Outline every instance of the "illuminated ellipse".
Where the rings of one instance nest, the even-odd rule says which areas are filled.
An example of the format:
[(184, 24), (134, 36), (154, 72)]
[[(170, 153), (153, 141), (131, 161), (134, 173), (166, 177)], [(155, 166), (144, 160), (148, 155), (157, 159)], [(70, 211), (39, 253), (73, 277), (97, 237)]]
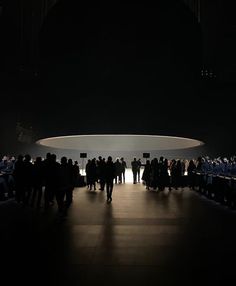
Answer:
[(168, 150), (175, 150), (199, 147), (205, 144), (203, 142), (195, 139), (171, 136), (149, 135), (110, 135), (82, 135), (64, 136), (47, 138), (39, 140), (35, 143), (41, 145), (54, 148), (65, 149), (89, 151), (104, 151), (108, 152), (117, 151), (138, 151), (147, 150), (151, 151)]

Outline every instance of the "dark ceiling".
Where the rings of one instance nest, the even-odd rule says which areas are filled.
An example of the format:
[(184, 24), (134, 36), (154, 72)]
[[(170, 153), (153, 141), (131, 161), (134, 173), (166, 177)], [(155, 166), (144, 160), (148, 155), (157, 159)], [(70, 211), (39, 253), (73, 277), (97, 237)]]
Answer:
[[(214, 150), (233, 152), (235, 140), (234, 129), (234, 108), (230, 100), (234, 94), (234, 87), (223, 84), (213, 80), (206, 82), (201, 79), (202, 57), (202, 29), (190, 10), (180, 2), (174, 0), (154, 5), (147, 2), (137, 6), (128, 5), (125, 1), (107, 2), (102, 5), (68, 1), (59, 1), (49, 13), (40, 32), (40, 73), (36, 80), (29, 82), (21, 81), (4, 89), (5, 96), (4, 103), (10, 106), (1, 114), (6, 118), (10, 117), (9, 122), (14, 126), (14, 121), (19, 120), (33, 127), (39, 137), (73, 134), (120, 133), (174, 135), (191, 137), (205, 141)], [(7, 127), (7, 122), (0, 124)]]

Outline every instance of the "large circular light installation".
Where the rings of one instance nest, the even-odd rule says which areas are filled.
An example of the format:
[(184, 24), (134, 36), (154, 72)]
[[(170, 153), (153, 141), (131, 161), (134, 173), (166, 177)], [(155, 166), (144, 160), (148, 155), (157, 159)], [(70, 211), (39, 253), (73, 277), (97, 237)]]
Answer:
[(148, 135), (75, 135), (73, 136), (64, 136), (47, 138), (39, 140), (35, 143), (41, 145), (54, 148), (65, 149), (89, 151), (103, 151), (108, 152), (121, 151), (125, 152), (136, 151), (150, 151), (173, 150), (186, 149), (190, 148), (199, 147), (205, 144), (201, 141), (197, 140), (188, 138), (168, 136)]

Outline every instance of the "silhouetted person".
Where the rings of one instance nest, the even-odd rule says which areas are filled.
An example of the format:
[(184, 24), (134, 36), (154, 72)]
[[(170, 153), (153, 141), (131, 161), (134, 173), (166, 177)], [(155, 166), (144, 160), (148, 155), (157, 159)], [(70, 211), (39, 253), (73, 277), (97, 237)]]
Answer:
[(183, 188), (183, 177), (184, 171), (183, 167), (184, 168), (181, 160), (177, 160), (177, 174), (176, 172), (177, 178), (177, 188), (179, 187)]
[(164, 176), (165, 178), (164, 177), (165, 183), (165, 187), (168, 187), (169, 190), (171, 190), (170, 180), (169, 169), (169, 164), (168, 159), (166, 159), (164, 160), (165, 170)]
[(104, 191), (105, 185), (105, 174), (106, 164), (105, 159), (100, 156), (99, 155), (99, 160), (97, 161), (98, 177), (100, 185), (100, 186), (99, 190)]
[(164, 190), (167, 183), (168, 173), (168, 161), (166, 161), (165, 162), (164, 157), (161, 156), (159, 162), (159, 167), (158, 165), (159, 171), (159, 183), (158, 181), (159, 190), (162, 191)]
[(53, 204), (54, 197), (59, 185), (59, 175), (60, 177), (59, 170), (60, 164), (56, 162), (56, 156), (57, 155), (48, 153), (47, 156), (47, 157), (44, 162), (44, 171), (45, 188), (44, 195), (45, 205), (45, 209), (46, 209), (51, 205)]
[(91, 180), (90, 171), (91, 160), (89, 159), (85, 167), (86, 177), (87, 189), (89, 189)]
[(115, 166), (112, 160), (112, 158), (113, 157), (109, 156), (107, 161), (106, 164), (106, 173), (105, 171), (106, 182), (107, 200), (107, 202), (111, 202), (112, 200), (113, 183), (115, 176)]
[(61, 159), (61, 164), (59, 167), (59, 186), (56, 191), (56, 198), (58, 206), (58, 210), (60, 213), (63, 212), (64, 208), (64, 198), (67, 193), (67, 200), (68, 198), (68, 192), (70, 191), (71, 185), (71, 178), (70, 167), (68, 166), (67, 159), (64, 155)]
[(121, 167), (122, 165), (121, 170), (122, 170), (121, 177), (123, 183), (125, 183), (125, 174), (127, 166), (126, 161), (125, 163), (123, 156), (121, 159)]
[(138, 183), (140, 183), (140, 174), (142, 163), (141, 164), (141, 159), (138, 159), (137, 162), (138, 163), (137, 174)]
[(114, 164), (115, 166), (115, 181), (116, 185), (118, 183), (120, 184), (122, 181), (122, 165), (120, 161), (119, 160), (118, 158)]
[(43, 162), (43, 174), (45, 190), (44, 191), (44, 205), (46, 209), (49, 205), (50, 201), (50, 195), (52, 182), (51, 181), (50, 175), (50, 171), (52, 163), (51, 153), (49, 151), (46, 155), (46, 159)]
[(170, 191), (172, 187), (176, 189), (178, 188), (178, 176), (177, 163), (175, 159), (172, 159), (170, 167), (171, 184), (169, 185), (171, 185), (170, 189)]
[(132, 170), (133, 174), (133, 184), (136, 184), (137, 182), (137, 175), (139, 166), (137, 161), (135, 157), (134, 159), (131, 163)]
[(155, 158), (151, 161), (151, 185), (154, 190), (156, 190), (158, 185), (159, 173), (159, 167), (158, 160), (159, 159)]
[(75, 182), (75, 178), (73, 170), (73, 164), (72, 159), (68, 159), (68, 163), (67, 163), (69, 175), (69, 185), (67, 189), (66, 190), (66, 205), (68, 206), (72, 203), (73, 199), (73, 193)]
[(33, 181), (33, 166), (31, 162), (31, 156), (28, 154), (26, 154), (24, 158), (23, 164), (24, 168), (24, 183), (25, 195), (25, 199), (24, 204), (27, 205), (29, 204), (30, 197), (31, 197)]
[(150, 160), (147, 160), (142, 176), (142, 180), (143, 180), (146, 186), (147, 187), (145, 188), (149, 190), (151, 181), (151, 167)]
[(78, 163), (78, 161), (74, 161), (73, 168), (74, 185), (74, 187), (77, 187), (79, 185), (80, 171)]
[(92, 190), (92, 186), (93, 187), (95, 192), (96, 188), (97, 172), (96, 160), (94, 159), (92, 159), (91, 163), (90, 161), (87, 167), (87, 173), (89, 185), (89, 190)]
[(172, 181), (171, 185), (177, 190), (181, 185), (182, 188), (182, 167), (181, 162), (182, 161), (178, 160), (177, 161), (173, 159), (171, 165), (171, 183)]
[(38, 209), (40, 206), (42, 196), (43, 180), (43, 164), (42, 159), (41, 157), (37, 157), (35, 162), (33, 166), (33, 193), (32, 195), (31, 206), (34, 206), (35, 200), (37, 196), (37, 201), (36, 205)]
[(194, 173), (196, 169), (196, 166), (193, 160), (190, 160), (189, 164), (187, 168), (188, 176), (188, 183), (190, 188), (193, 189), (194, 189), (195, 181), (195, 173)]
[(13, 172), (13, 176), (15, 183), (15, 189), (16, 195), (15, 193), (16, 199), (16, 201), (19, 203), (25, 201), (25, 197), (24, 182), (24, 169), (23, 156), (21, 155), (19, 155), (16, 162), (15, 163), (14, 171)]

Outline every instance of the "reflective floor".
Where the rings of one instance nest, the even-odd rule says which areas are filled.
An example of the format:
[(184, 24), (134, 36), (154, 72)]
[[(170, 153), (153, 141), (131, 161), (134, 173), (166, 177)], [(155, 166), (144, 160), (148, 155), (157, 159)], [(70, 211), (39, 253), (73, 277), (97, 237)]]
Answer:
[(112, 204), (107, 204), (105, 193), (100, 191), (89, 191), (85, 188), (77, 188), (74, 192), (74, 201), (65, 218), (58, 217), (56, 205), (46, 213), (43, 209), (24, 208), (11, 201), (0, 205), (0, 248), (1, 276), (7, 279), (3, 285), (12, 285), (17, 282), (26, 285), (120, 285), (126, 284), (135, 285), (198, 285), (202, 284), (219, 285), (233, 283), (234, 279), (236, 248), (236, 213), (213, 202), (209, 201), (187, 188), (178, 190), (161, 192), (147, 191), (142, 184), (115, 185)]

